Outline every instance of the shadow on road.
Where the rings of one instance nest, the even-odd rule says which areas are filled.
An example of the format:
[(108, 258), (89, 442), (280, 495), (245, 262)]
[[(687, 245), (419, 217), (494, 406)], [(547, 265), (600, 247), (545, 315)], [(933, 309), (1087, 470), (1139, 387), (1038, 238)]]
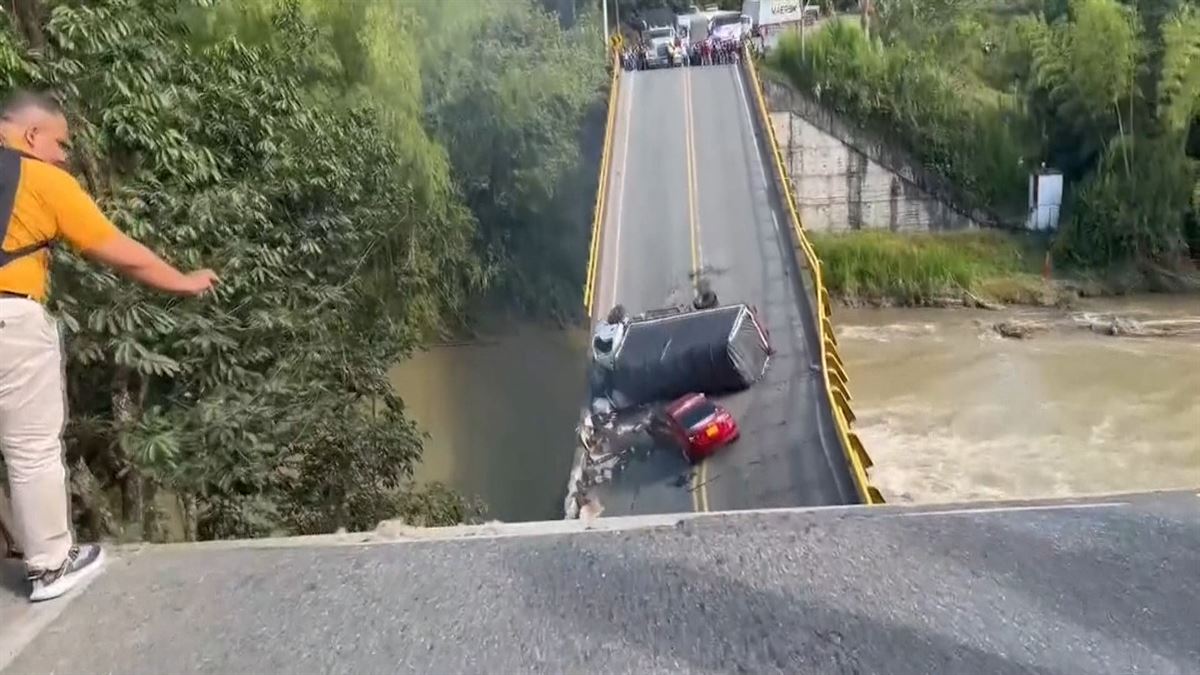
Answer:
[[(525, 602), (588, 637), (597, 650), (635, 651), (634, 658), (653, 658), (656, 666), (715, 672), (747, 673), (784, 672), (927, 674), (933, 672), (978, 673), (1049, 673), (960, 643), (943, 634), (886, 623), (875, 618), (807, 600), (803, 591), (786, 594), (742, 580), (736, 560), (715, 569), (699, 570), (628, 548), (623, 555), (590, 547), (581, 539), (577, 554), (597, 585), (579, 587), (577, 575), (563, 575), (560, 556), (521, 556), (519, 575), (527, 584)], [(597, 664), (609, 657), (594, 654)]]
[[(1081, 624), (1114, 642), (1134, 639), (1159, 654), (1184, 663), (1200, 664), (1200, 642), (1196, 630), (1200, 616), (1200, 544), (1196, 528), (1161, 517), (1150, 521), (1116, 511), (1106, 514), (1106, 527), (1080, 531), (1077, 524), (1062, 523), (1062, 515), (1029, 514), (1019, 526), (1004, 522), (980, 526), (980, 536), (955, 542), (955, 546), (933, 547), (932, 552), (994, 579), (1011, 580), (1024, 596), (1041, 606), (1045, 614)], [(938, 523), (913, 523), (915, 534), (928, 533), (930, 543), (937, 540)]]
[(7, 603), (11, 597), (19, 599), (23, 603), (27, 601), (29, 591), (24, 564), (18, 560), (7, 559), (0, 561), (0, 603)]

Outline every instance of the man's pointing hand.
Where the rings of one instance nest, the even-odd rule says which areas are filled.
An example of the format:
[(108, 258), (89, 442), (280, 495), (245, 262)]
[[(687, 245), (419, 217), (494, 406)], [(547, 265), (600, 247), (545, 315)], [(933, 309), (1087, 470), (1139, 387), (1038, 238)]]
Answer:
[(209, 269), (201, 269), (185, 275), (186, 282), (181, 290), (182, 293), (186, 295), (199, 296), (213, 289), (219, 282), (219, 278), (213, 270)]

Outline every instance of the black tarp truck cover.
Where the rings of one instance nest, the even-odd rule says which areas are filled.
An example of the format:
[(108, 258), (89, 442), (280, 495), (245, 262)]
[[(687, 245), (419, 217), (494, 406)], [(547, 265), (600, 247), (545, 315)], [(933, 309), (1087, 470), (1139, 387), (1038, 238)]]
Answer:
[(609, 383), (615, 398), (619, 398), (625, 406), (668, 400), (692, 392), (716, 394), (746, 389), (763, 376), (769, 360), (769, 345), (753, 313), (747, 305), (739, 304), (681, 313), (658, 318), (636, 319), (630, 322), (615, 358)]

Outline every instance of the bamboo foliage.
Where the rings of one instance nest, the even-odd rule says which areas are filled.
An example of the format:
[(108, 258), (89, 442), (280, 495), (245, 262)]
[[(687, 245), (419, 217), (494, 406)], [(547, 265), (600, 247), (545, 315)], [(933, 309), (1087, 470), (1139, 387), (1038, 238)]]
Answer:
[(1163, 60), (1158, 89), (1157, 115), (1165, 130), (1182, 138), (1184, 143), (1190, 125), (1200, 112), (1200, 11), (1191, 5), (1182, 5), (1163, 27)]

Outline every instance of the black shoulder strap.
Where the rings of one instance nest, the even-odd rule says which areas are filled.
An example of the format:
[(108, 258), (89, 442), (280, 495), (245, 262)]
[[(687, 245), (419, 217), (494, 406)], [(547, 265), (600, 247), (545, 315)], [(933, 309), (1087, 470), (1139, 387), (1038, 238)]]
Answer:
[(10, 148), (0, 147), (0, 268), (19, 258), (29, 255), (49, 246), (49, 241), (40, 242), (23, 247), (13, 251), (6, 251), (2, 248), (13, 214), (13, 208), (21, 174), (21, 159), (29, 156)]

